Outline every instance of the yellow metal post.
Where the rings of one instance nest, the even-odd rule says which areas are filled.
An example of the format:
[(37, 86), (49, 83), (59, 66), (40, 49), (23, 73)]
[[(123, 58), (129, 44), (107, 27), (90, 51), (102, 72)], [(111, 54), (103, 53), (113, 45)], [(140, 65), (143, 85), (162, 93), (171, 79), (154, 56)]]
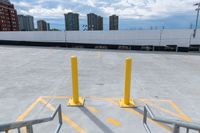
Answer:
[(132, 58), (127, 58), (125, 64), (125, 76), (124, 91), (124, 98), (120, 99), (120, 107), (136, 107), (135, 103), (134, 103), (133, 99), (130, 98), (131, 85), (131, 81), (132, 65)]
[(72, 97), (69, 101), (68, 106), (83, 106), (84, 104), (84, 99), (80, 97), (79, 96), (78, 78), (78, 63), (77, 58), (76, 56), (72, 56), (71, 59), (71, 63), (72, 79)]

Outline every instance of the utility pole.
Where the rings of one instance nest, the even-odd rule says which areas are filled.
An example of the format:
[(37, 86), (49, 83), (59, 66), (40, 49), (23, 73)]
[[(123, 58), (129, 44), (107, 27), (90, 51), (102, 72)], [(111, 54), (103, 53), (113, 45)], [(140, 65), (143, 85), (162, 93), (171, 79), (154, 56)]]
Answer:
[(198, 23), (199, 15), (200, 7), (200, 3), (196, 3), (195, 5), (194, 3), (194, 6), (198, 6), (199, 7), (195, 10), (197, 11), (196, 23), (193, 35), (193, 39), (194, 38), (196, 37), (196, 33), (198, 28)]
[(162, 39), (162, 35), (164, 30), (164, 28), (160, 30), (160, 35), (159, 46), (161, 46)]

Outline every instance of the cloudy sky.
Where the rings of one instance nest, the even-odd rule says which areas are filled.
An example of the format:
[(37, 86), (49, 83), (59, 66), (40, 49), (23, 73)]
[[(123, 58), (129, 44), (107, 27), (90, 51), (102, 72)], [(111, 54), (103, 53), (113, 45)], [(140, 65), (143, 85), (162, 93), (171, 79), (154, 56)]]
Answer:
[(195, 7), (192, 5), (198, 1), (196, 0), (10, 0), (15, 6), (19, 14), (31, 15), (35, 17), (35, 21), (39, 19), (44, 19), (51, 23), (51, 27), (60, 29), (64, 29), (64, 13), (71, 12), (75, 12), (80, 14), (80, 25), (87, 24), (86, 18), (86, 14), (91, 12), (95, 13), (104, 17), (104, 29), (107, 30), (108, 28), (108, 16), (114, 14), (119, 15), (120, 19), (120, 30), (135, 29), (148, 29), (151, 27), (155, 28), (159, 28), (163, 26), (166, 28), (189, 28), (192, 23), (194, 26), (196, 16)]

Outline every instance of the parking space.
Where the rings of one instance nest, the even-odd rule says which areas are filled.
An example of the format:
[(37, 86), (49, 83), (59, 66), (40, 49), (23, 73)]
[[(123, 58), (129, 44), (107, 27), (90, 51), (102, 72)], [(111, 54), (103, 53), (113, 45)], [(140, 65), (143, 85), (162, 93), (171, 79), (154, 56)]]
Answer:
[[(170, 117), (182, 120), (188, 121), (192, 121), (173, 101), (164, 99), (160, 100), (144, 99), (134, 99), (138, 106), (138, 108), (119, 108), (119, 98), (106, 98), (90, 97), (86, 97), (86, 99), (84, 107), (71, 107), (67, 106), (67, 101), (68, 103), (70, 97), (64, 96), (42, 96), (38, 98), (26, 108), (24, 112), (18, 116), (17, 121), (29, 120), (34, 119), (48, 117), (61, 103), (63, 113), (62, 115), (64, 124), (61, 130), (71, 132), (78, 132), (82, 133), (89, 132), (120, 132), (124, 131), (132, 133), (132, 130), (129, 129), (134, 129), (139, 132), (145, 132), (142, 124), (143, 112), (143, 106), (146, 104), (150, 105), (154, 110), (155, 113), (157, 109), (157, 115), (161, 115), (168, 118)], [(172, 130), (168, 127), (159, 123), (154, 122), (149, 119), (151, 124), (152, 128), (156, 130), (159, 129), (163, 132), (168, 132)], [(49, 128), (44, 129), (44, 127), (40, 126), (41, 130), (39, 127), (36, 127), (37, 130), (42, 131), (50, 132)], [(53, 125), (49, 123), (48, 127), (52, 127)]]

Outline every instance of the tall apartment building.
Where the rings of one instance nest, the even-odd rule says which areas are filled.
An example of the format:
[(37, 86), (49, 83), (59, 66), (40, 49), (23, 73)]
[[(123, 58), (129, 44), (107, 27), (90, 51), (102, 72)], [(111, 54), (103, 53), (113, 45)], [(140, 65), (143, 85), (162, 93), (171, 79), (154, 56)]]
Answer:
[(47, 31), (48, 31), (52, 30), (50, 28), (50, 23), (47, 23)]
[(118, 30), (119, 21), (119, 17), (115, 15), (113, 15), (109, 17), (109, 30)]
[(87, 14), (88, 29), (89, 30), (103, 30), (103, 17), (97, 15), (93, 13), (89, 13), (91, 14)]
[(29, 16), (29, 15), (26, 16), (22, 15), (18, 15), (19, 29), (21, 31), (34, 31), (34, 20), (33, 16)]
[(38, 32), (39, 31), (47, 31), (48, 29), (48, 23), (46, 21), (42, 20), (38, 20), (37, 23)]
[(97, 18), (97, 30), (103, 30), (103, 17), (99, 16)]
[(65, 18), (65, 30), (68, 31), (75, 31), (79, 30), (79, 14), (70, 12), (71, 13), (64, 14)]
[(18, 31), (19, 29), (18, 25), (17, 12), (15, 9), (13, 4), (11, 4), (9, 0), (0, 0), (0, 31)]

